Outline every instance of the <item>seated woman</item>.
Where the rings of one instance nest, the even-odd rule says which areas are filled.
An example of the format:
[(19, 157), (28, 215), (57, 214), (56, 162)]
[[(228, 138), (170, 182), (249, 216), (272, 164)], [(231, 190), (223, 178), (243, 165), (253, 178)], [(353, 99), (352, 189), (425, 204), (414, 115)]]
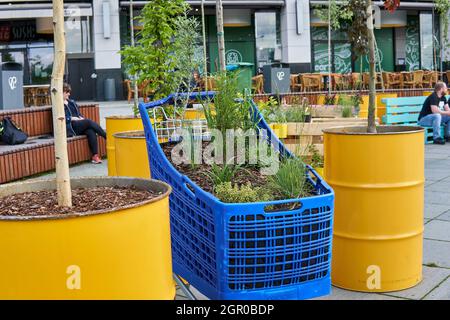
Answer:
[(101, 128), (99, 124), (89, 119), (84, 118), (80, 112), (79, 108), (75, 101), (69, 98), (71, 91), (71, 86), (66, 83), (63, 86), (63, 91), (65, 110), (66, 125), (67, 131), (67, 136), (69, 137), (77, 135), (85, 135), (87, 136), (89, 148), (92, 154), (92, 163), (97, 164), (102, 163), (101, 159), (98, 154), (98, 146), (97, 135), (98, 135), (106, 139), (106, 135), (105, 131)]

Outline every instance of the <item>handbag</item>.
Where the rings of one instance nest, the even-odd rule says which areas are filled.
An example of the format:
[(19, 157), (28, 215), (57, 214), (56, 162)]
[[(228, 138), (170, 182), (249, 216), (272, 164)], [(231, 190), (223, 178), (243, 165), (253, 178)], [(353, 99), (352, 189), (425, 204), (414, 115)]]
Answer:
[(10, 117), (5, 117), (2, 122), (1, 126), (0, 127), (2, 127), (1, 141), (9, 145), (13, 145), (22, 144), (27, 140), (28, 136), (27, 134), (20, 129)]

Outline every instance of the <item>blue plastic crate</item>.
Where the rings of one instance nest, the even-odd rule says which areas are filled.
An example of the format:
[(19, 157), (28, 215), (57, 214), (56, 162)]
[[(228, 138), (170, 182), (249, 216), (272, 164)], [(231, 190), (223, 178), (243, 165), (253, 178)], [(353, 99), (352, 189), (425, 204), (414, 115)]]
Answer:
[[(202, 293), (211, 299), (305, 299), (329, 294), (331, 289), (330, 276), (334, 192), (312, 168), (308, 167), (309, 181), (314, 187), (316, 195), (306, 198), (256, 203), (229, 204), (220, 202), (216, 197), (200, 188), (187, 177), (179, 173), (166, 158), (159, 144), (149, 118), (147, 109), (173, 103), (173, 95), (164, 99), (146, 104), (140, 103), (139, 108), (144, 125), (152, 177), (169, 183), (173, 189), (170, 199), (170, 212), (173, 266), (174, 272), (184, 278)], [(270, 129), (257, 109), (256, 105), (252, 103), (255, 117), (259, 120), (258, 127), (267, 130), (267, 138), (284, 156), (292, 156)], [(294, 210), (278, 212), (265, 212), (265, 206), (298, 202), (301, 206)], [(200, 98), (213, 97), (214, 92), (192, 94), (192, 98)]]

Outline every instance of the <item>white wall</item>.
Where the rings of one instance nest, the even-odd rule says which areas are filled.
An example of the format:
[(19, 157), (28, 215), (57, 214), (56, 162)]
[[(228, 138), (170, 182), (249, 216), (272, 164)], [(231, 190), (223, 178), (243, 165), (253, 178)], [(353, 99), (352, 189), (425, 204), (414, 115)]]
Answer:
[[(120, 35), (119, 12), (119, 5), (118, 0), (93, 0), (93, 12), (94, 16), (93, 23), (93, 34), (95, 58), (95, 69), (116, 69), (121, 67), (121, 63), (120, 56), (118, 52), (120, 49)], [(103, 29), (103, 12), (102, 3), (106, 1), (110, 2), (110, 27), (111, 33), (108, 39), (104, 38)]]
[(309, 0), (297, 0), (302, 1), (303, 9), (300, 13), (302, 16), (303, 27), (300, 34), (297, 34), (297, 23), (296, 0), (285, 0), (285, 6), (282, 8), (280, 16), (281, 20), (281, 32), (282, 54), (282, 62), (289, 63), (311, 63), (311, 57), (310, 24), (310, 13)]

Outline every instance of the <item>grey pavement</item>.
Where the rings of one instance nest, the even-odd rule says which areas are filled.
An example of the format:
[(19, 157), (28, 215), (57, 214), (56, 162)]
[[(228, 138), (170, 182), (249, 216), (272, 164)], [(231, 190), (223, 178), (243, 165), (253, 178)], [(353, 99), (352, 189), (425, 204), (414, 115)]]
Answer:
[[(443, 146), (437, 145), (425, 145), (425, 174), (426, 178), (425, 189), (424, 231), (423, 256), (423, 281), (416, 286), (407, 290), (385, 293), (365, 293), (346, 290), (333, 287), (332, 292), (329, 296), (318, 298), (327, 300), (358, 299), (388, 300), (395, 299), (443, 299), (450, 300), (450, 143)], [(86, 176), (107, 175), (106, 160), (100, 165), (85, 163), (71, 167), (70, 172), (71, 176)], [(127, 115), (132, 113), (131, 106), (124, 102), (100, 103), (100, 112), (102, 119), (102, 124), (104, 127), (104, 117), (111, 115)], [(192, 289), (197, 299), (208, 299), (193, 288)], [(182, 292), (177, 290), (177, 299), (186, 299)], [(39, 177), (53, 177), (55, 173), (51, 173)]]

